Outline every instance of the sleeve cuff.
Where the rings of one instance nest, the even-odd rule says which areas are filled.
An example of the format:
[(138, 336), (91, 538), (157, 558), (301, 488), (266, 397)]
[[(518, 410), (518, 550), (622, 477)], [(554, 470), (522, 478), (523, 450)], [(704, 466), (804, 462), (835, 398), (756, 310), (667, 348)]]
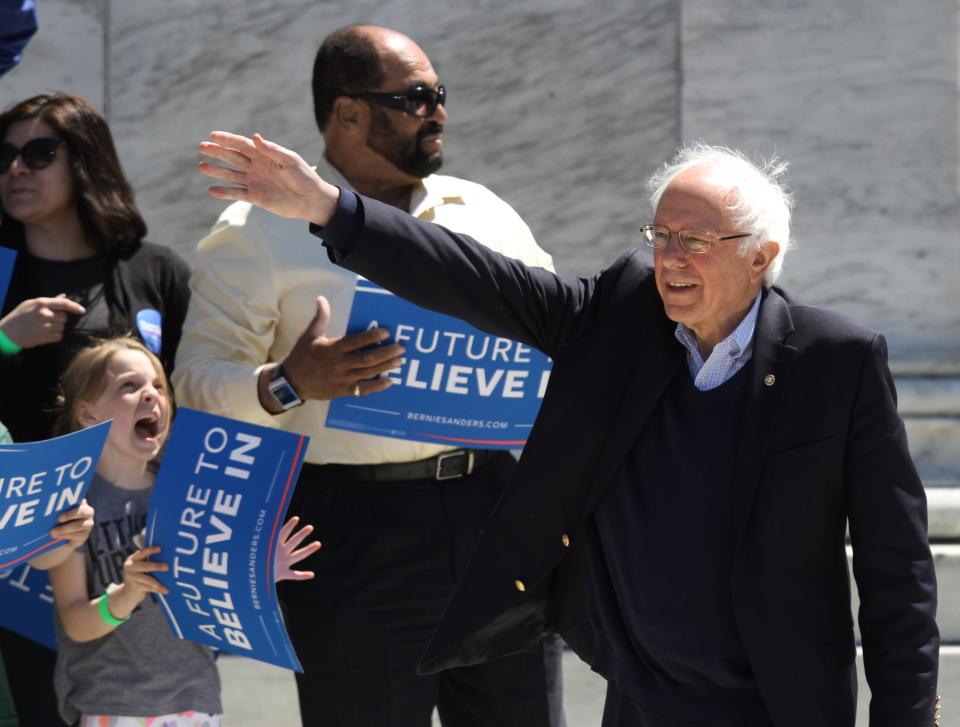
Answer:
[(308, 224), (310, 233), (320, 238), (334, 262), (349, 254), (353, 248), (363, 227), (364, 215), (362, 202), (359, 196), (352, 191), (341, 188), (334, 214), (326, 226), (322, 227), (312, 223)]

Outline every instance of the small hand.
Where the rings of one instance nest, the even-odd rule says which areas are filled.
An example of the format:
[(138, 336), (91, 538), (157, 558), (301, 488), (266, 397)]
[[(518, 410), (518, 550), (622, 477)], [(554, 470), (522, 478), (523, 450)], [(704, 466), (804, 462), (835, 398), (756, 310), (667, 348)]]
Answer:
[(28, 561), (31, 566), (40, 570), (49, 570), (55, 568), (65, 562), (88, 537), (93, 529), (94, 521), (94, 510), (84, 498), (79, 507), (62, 513), (58, 517), (59, 524), (50, 529), (50, 536), (60, 542), (53, 547)]
[(215, 186), (209, 188), (209, 193), (216, 198), (249, 202), (279, 216), (310, 221), (322, 226), (328, 222), (334, 211), (340, 190), (325, 181), (296, 153), (254, 134), (253, 139), (228, 132), (215, 131), (210, 134), (210, 142), (201, 142), (199, 149), (202, 154), (225, 164), (221, 166), (205, 160), (198, 164), (199, 171), (206, 176), (237, 185), (233, 187)]
[(50, 533), (51, 537), (68, 541), (65, 545), (69, 546), (70, 550), (74, 550), (86, 541), (92, 531), (94, 523), (94, 509), (83, 499), (79, 507), (62, 513), (58, 517), (58, 525), (51, 529)]
[(143, 599), (147, 593), (158, 593), (164, 595), (168, 594), (169, 590), (149, 574), (155, 572), (167, 572), (168, 564), (147, 560), (152, 556), (160, 552), (161, 548), (157, 546), (150, 546), (138, 550), (129, 556), (123, 564), (124, 576), (123, 586), (137, 596), (137, 603)]
[(274, 575), (275, 581), (288, 580), (305, 580), (312, 579), (314, 575), (313, 571), (300, 571), (292, 570), (292, 566), (320, 550), (322, 546), (321, 542), (314, 540), (302, 548), (296, 549), (314, 530), (313, 526), (308, 524), (295, 533), (293, 531), (299, 521), (298, 516), (293, 516), (284, 524), (279, 534), (279, 540), (274, 563)]
[(82, 306), (63, 295), (51, 298), (44, 297), (29, 299), (21, 302), (0, 321), (0, 327), (10, 340), (25, 349), (58, 342), (62, 339), (68, 315), (81, 315), (86, 312)]
[(379, 328), (335, 338), (326, 338), (325, 333), (330, 317), (330, 307), (326, 298), (317, 297), (317, 312), (282, 363), (287, 379), (303, 400), (327, 400), (344, 396), (365, 395), (383, 391), (393, 383), (389, 378), (372, 378), (400, 366), (404, 347), (396, 343), (365, 350), (369, 346), (382, 342), (389, 337), (389, 330)]

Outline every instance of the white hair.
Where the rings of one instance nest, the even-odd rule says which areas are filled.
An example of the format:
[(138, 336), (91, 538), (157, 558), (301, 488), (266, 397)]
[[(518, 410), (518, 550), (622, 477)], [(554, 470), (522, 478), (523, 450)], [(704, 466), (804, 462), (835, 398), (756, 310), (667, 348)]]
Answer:
[(775, 241), (781, 249), (764, 275), (764, 285), (770, 287), (779, 276), (785, 254), (792, 245), (790, 238), (790, 221), (793, 199), (780, 180), (789, 165), (776, 157), (754, 164), (741, 152), (724, 147), (697, 142), (682, 147), (673, 158), (654, 173), (647, 183), (651, 204), (655, 211), (666, 188), (681, 173), (695, 167), (707, 167), (711, 172), (711, 182), (717, 185), (736, 224), (752, 234), (740, 244), (739, 254), (745, 256), (752, 250), (759, 250), (766, 241)]

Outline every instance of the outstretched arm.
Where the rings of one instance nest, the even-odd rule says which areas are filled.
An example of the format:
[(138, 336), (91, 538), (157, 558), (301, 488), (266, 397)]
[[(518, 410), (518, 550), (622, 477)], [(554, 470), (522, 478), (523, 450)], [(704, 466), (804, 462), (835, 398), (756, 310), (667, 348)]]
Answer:
[(590, 279), (561, 277), (492, 252), (468, 237), (416, 219), (391, 207), (340, 190), (322, 180), (300, 156), (255, 134), (253, 139), (225, 132), (212, 132), (210, 142), (201, 143), (200, 152), (225, 166), (203, 161), (198, 168), (205, 175), (236, 186), (212, 186), (209, 193), (218, 198), (248, 202), (280, 216), (309, 221), (324, 229), (319, 233), (337, 263), (372, 280), (418, 305), (466, 320), (482, 330), (532, 345), (552, 356), (565, 345), (588, 329), (601, 311), (593, 294), (605, 279), (614, 280), (620, 271)]

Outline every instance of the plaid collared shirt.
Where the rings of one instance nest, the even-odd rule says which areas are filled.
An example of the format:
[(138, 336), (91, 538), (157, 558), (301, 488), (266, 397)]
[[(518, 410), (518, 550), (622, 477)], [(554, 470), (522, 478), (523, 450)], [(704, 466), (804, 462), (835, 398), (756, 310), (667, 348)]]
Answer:
[(752, 354), (752, 340), (754, 335), (762, 291), (757, 296), (749, 312), (728, 337), (724, 339), (715, 346), (705, 362), (699, 351), (695, 334), (679, 322), (675, 332), (676, 339), (687, 349), (687, 363), (696, 388), (701, 391), (706, 391), (716, 388), (726, 382), (748, 362)]

